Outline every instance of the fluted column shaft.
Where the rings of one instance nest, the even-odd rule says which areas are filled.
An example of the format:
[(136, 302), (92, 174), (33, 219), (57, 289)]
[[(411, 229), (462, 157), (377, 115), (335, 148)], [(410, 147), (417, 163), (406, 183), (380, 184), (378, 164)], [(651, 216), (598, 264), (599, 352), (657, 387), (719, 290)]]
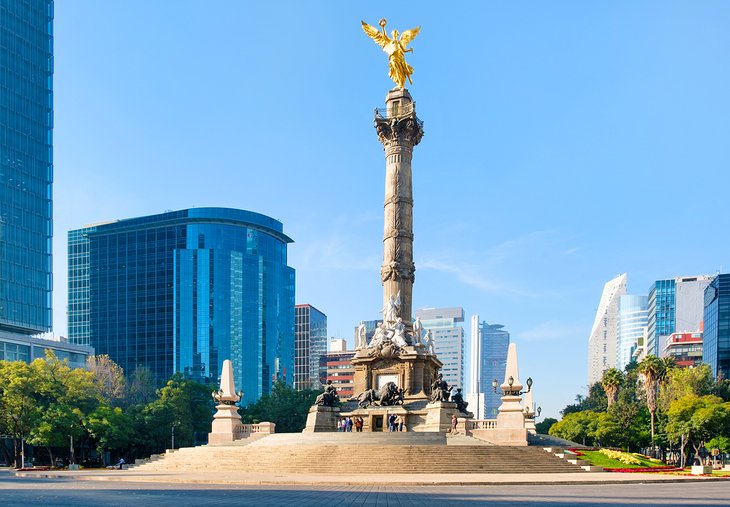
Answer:
[(422, 124), (416, 117), (415, 104), (407, 90), (391, 90), (386, 97), (386, 115), (376, 113), (375, 126), (379, 139), (384, 146), (386, 162), (384, 213), (383, 263), (381, 269), (381, 276), (383, 287), (383, 307), (387, 306), (390, 299), (400, 294), (401, 305), (397, 314), (410, 330), (412, 311), (412, 289), (415, 277), (415, 266), (413, 260), (413, 203), (411, 163), (414, 146), (419, 143), (423, 134)]

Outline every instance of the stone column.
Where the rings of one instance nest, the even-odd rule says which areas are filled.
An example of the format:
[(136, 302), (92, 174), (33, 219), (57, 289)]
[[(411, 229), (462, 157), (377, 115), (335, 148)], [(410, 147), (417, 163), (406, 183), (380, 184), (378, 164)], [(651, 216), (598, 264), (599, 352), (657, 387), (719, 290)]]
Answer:
[(411, 164), (413, 147), (419, 143), (423, 135), (423, 124), (416, 116), (415, 104), (407, 90), (393, 89), (386, 95), (386, 110), (376, 110), (374, 123), (379, 140), (384, 146), (386, 162), (384, 214), (384, 252), (381, 276), (383, 287), (383, 307), (386, 307), (391, 296), (395, 297), (400, 293), (400, 303), (399, 316), (410, 332), (412, 309), (412, 288), (415, 277), (415, 266), (413, 260), (413, 201)]

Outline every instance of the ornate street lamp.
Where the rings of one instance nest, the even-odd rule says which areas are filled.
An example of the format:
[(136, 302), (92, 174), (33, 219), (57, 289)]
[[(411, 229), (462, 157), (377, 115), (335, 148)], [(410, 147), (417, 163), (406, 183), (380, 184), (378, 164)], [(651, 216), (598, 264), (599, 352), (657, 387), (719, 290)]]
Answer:
[[(512, 387), (514, 383), (514, 378), (511, 376), (507, 378), (508, 389), (503, 389), (503, 395), (505, 396), (509, 395), (516, 396), (520, 396), (529, 392), (530, 392), (533, 381), (531, 377), (528, 378), (526, 382), (527, 387), (527, 391), (513, 390)], [(499, 383), (497, 379), (493, 379), (492, 384), (493, 390), (496, 394)]]

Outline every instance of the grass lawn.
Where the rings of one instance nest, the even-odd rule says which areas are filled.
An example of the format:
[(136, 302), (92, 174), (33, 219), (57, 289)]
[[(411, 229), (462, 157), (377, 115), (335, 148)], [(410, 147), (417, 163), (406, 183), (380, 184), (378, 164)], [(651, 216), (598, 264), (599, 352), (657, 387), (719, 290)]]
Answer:
[(631, 453), (633, 457), (637, 458), (640, 462), (640, 464), (626, 464), (616, 459), (612, 459), (598, 451), (579, 450), (584, 456), (584, 457), (590, 461), (592, 465), (607, 468), (620, 468), (624, 469), (647, 468), (666, 466), (664, 463), (653, 462), (641, 455)]

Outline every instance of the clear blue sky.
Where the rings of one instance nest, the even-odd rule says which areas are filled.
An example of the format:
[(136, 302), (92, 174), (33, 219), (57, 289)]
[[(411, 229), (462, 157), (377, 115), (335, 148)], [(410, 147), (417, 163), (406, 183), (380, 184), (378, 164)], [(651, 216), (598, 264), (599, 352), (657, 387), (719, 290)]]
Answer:
[(533, 376), (536, 401), (550, 417), (585, 389), (587, 340), (604, 282), (620, 273), (629, 272), (629, 292), (643, 294), (654, 279), (729, 269), (728, 200), (730, 148), (730, 3), (723, 1), (592, 1), (434, 3), (411, 2), (232, 2), (76, 0), (55, 5), (55, 260), (55, 333), (66, 334), (66, 232), (89, 223), (198, 206), (226, 206), (257, 211), (279, 219), (295, 242), (289, 248), (289, 264), (297, 270), (297, 303), (311, 303), (329, 315), (329, 335), (351, 339), (356, 322), (377, 317), (382, 302), (379, 269), (382, 258), (383, 153), (372, 126), (372, 115), (390, 87), (386, 56), (359, 28), (361, 18), (372, 24), (386, 16), (389, 30), (423, 26), (408, 60), (415, 68), (411, 90), (427, 132), (413, 159), (415, 208), (415, 307), (462, 306), (469, 315), (505, 325), (518, 345), (522, 377)]

